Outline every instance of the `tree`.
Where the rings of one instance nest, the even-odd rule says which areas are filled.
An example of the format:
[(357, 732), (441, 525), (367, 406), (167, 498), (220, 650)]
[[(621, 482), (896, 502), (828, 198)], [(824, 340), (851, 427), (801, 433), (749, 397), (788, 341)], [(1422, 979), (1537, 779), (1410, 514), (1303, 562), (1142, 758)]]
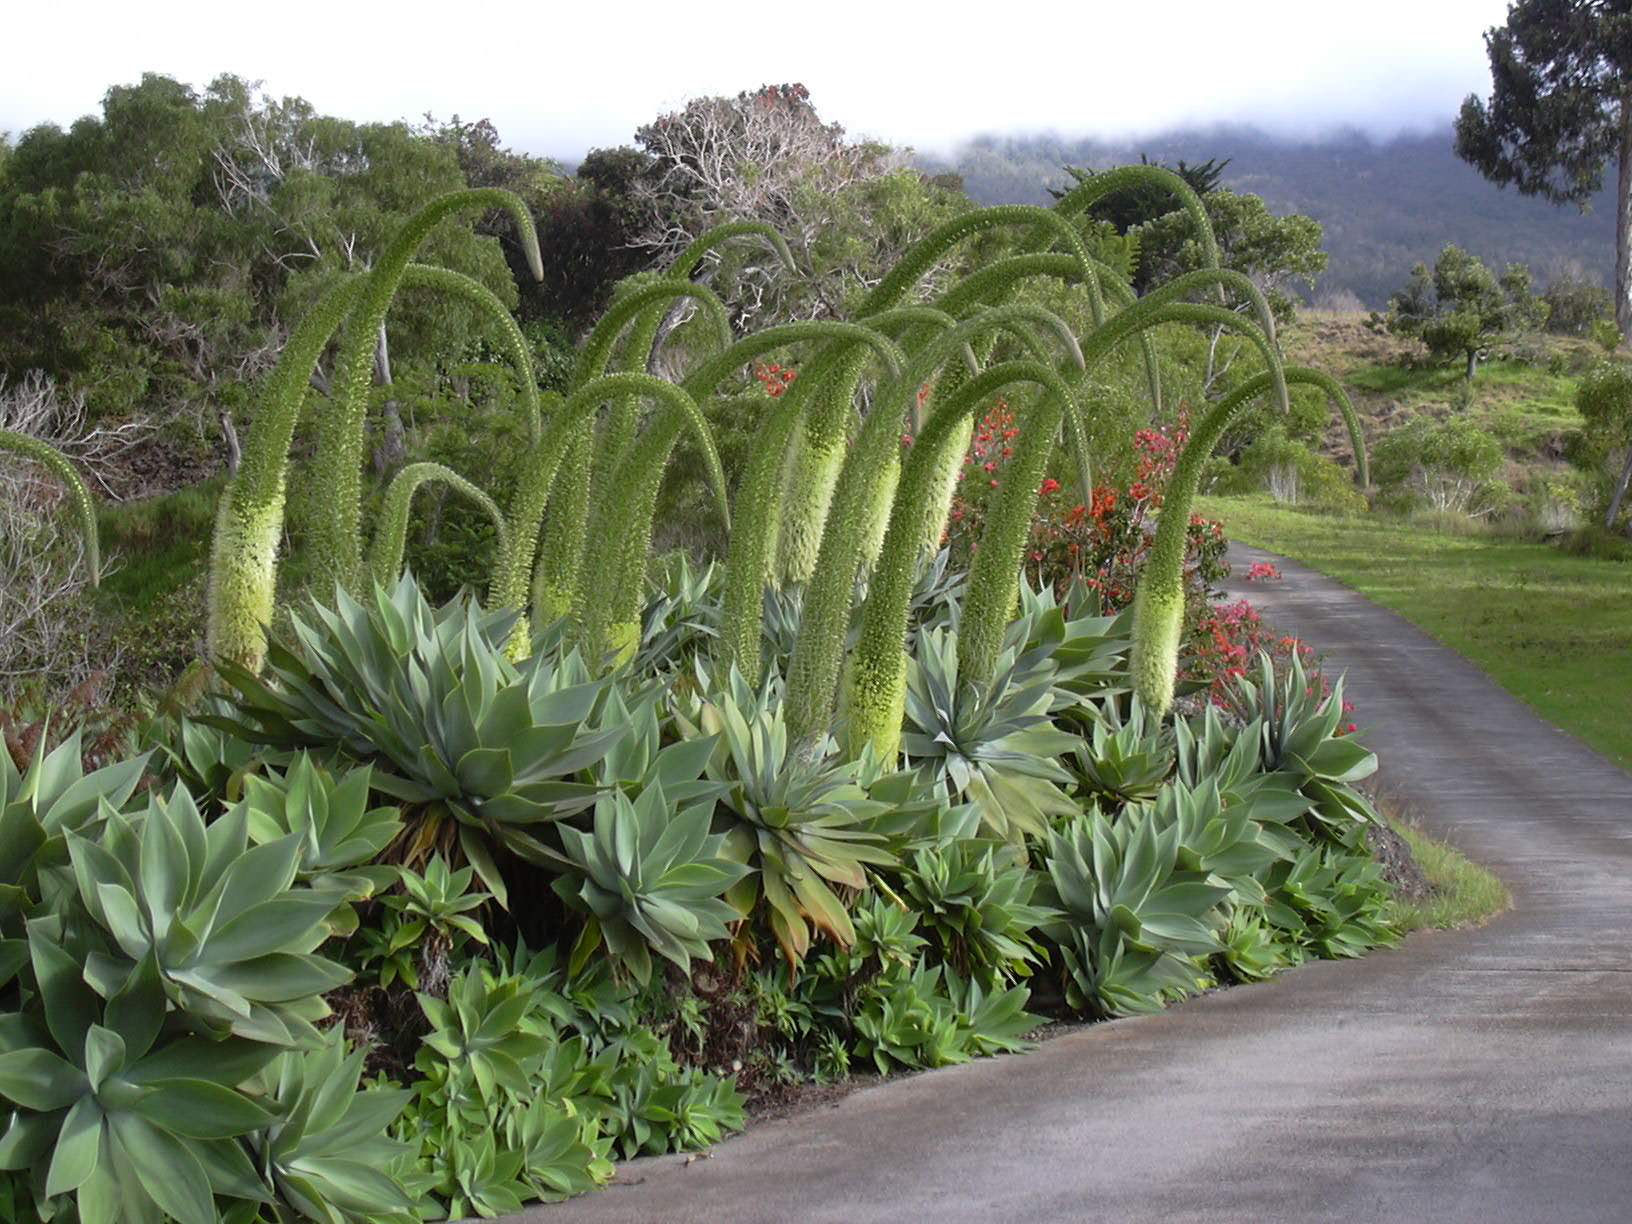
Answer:
[(1532, 292), (1530, 273), (1525, 265), (1510, 264), (1499, 279), (1483, 262), (1454, 245), (1445, 246), (1430, 273), (1425, 264), (1416, 264), (1405, 287), (1391, 299), (1387, 325), (1392, 333), (1420, 339), (1435, 358), (1465, 361), (1466, 378), (1473, 379), (1481, 355), (1497, 340), (1540, 328), (1547, 320), (1548, 306)]
[[(1093, 219), (1111, 223), (1122, 234), (1136, 226), (1154, 221), (1174, 210), (1171, 195), (1152, 184), (1142, 184), (1112, 193), (1099, 201), (1089, 210)], [(1180, 158), (1173, 167), (1160, 162), (1151, 162), (1147, 154), (1141, 153), (1139, 163), (1172, 170), (1201, 196), (1221, 188), (1223, 172), (1231, 159), (1212, 159), (1193, 165)], [(1093, 176), (1094, 170), (1067, 165), (1063, 169), (1079, 185)], [(1068, 194), (1070, 188), (1049, 189), (1049, 194), (1057, 200)]]
[(1522, 193), (1581, 206), (1602, 186), (1606, 163), (1614, 156), (1618, 163), (1615, 283), (1615, 317), (1622, 334), (1632, 333), (1632, 0), (1517, 0), (1509, 6), (1506, 25), (1489, 29), (1485, 36), (1494, 89), (1488, 103), (1472, 94), (1465, 100), (1456, 123), (1456, 152), (1501, 187), (1512, 184)]
[(636, 242), (648, 226), (649, 212), (636, 190), (651, 169), (651, 159), (635, 148), (592, 149), (579, 166), (575, 177), (552, 191), (539, 209), (539, 240), (546, 274), (542, 281), (523, 285), (523, 316), (543, 315), (556, 319), (572, 332), (589, 325), (609, 304), (615, 286), (621, 279), (646, 268), (653, 258), (650, 251)]
[(709, 274), (735, 312), (736, 322), (843, 317), (856, 298), (871, 287), (909, 244), (969, 204), (961, 194), (934, 184), (906, 164), (904, 153), (873, 142), (849, 142), (841, 125), (822, 122), (803, 85), (782, 83), (728, 97), (700, 97), (638, 129), (635, 141), (651, 160), (650, 169), (635, 182), (636, 193), (647, 209), (647, 224), (639, 241), (655, 265), (663, 266), (695, 237), (722, 221), (762, 220), (782, 233), (802, 268), (791, 275), (769, 250), (746, 243), (712, 254)]
[[(1232, 191), (1221, 184), (1229, 159), (1211, 159), (1194, 165), (1180, 159), (1174, 167), (1163, 166), (1141, 154), (1141, 163), (1173, 170), (1202, 197), (1212, 225), (1223, 265), (1251, 277), (1264, 293), (1278, 319), (1289, 322), (1296, 308), (1291, 291), (1298, 282), (1311, 289), (1326, 266), (1327, 256), (1321, 249), (1323, 231), (1320, 224), (1304, 214), (1274, 215), (1260, 196)], [(1171, 195), (1149, 184), (1108, 195), (1090, 210), (1090, 217), (1135, 240), (1135, 262), (1129, 276), (1135, 290), (1142, 294), (1176, 275), (1202, 267), (1201, 251), (1188, 216), (1176, 208)], [(1069, 166), (1064, 168), (1078, 184), (1092, 178), (1093, 170)], [(1050, 194), (1061, 199), (1067, 191), (1050, 189)]]
[[(1572, 458), (1584, 468), (1608, 476), (1609, 486), (1604, 523), (1606, 530), (1614, 530), (1632, 479), (1632, 368), (1622, 363), (1604, 362), (1591, 371), (1578, 388), (1576, 405), (1585, 422)], [(1627, 531), (1632, 535), (1632, 522)]]
[[(1223, 265), (1250, 277), (1263, 292), (1278, 320), (1289, 322), (1295, 312), (1294, 290), (1299, 283), (1310, 290), (1327, 265), (1327, 255), (1321, 248), (1324, 234), (1320, 223), (1302, 214), (1275, 215), (1260, 196), (1217, 187), (1202, 198), (1212, 225)], [(1142, 250), (1141, 269), (1153, 285), (1202, 266), (1202, 252), (1183, 213), (1170, 212), (1139, 229)]]
[[(285, 337), (285, 319), (303, 312), (339, 272), (364, 267), (415, 206), (465, 183), (461, 154), (487, 165), (501, 157), (488, 131), (475, 124), (433, 136), (396, 124), (356, 124), (319, 114), (301, 98), (268, 99), (240, 79), (224, 75), (202, 90), (150, 73), (138, 84), (109, 89), (100, 116), (81, 119), (67, 132), (46, 124), (22, 134), (0, 171), (0, 374), (42, 369), (85, 400), (93, 423), (147, 417), (160, 424), (190, 423), (198, 447), (218, 421), (229, 447), (252, 402), (247, 390), (270, 365)], [(462, 305), (417, 294), (391, 316), (389, 354), (399, 366), (480, 342), (476, 317)], [(423, 258), (474, 276), (511, 303), (516, 291), (498, 242), (450, 224), (428, 241)], [(187, 432), (170, 429), (163, 438), (173, 448)], [(172, 461), (156, 468), (189, 470)]]

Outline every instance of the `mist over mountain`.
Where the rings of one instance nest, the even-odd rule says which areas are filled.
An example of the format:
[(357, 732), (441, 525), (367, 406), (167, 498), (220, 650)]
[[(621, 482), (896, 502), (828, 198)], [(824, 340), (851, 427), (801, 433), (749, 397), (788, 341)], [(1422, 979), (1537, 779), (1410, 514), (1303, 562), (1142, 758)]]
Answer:
[(1589, 214), (1494, 187), (1454, 155), (1450, 130), (1378, 140), (1352, 130), (1317, 140), (1287, 140), (1244, 126), (1181, 130), (1135, 141), (1063, 138), (1047, 134), (978, 138), (963, 146), (952, 159), (919, 158), (925, 170), (960, 172), (970, 197), (982, 204), (1051, 202), (1047, 189), (1069, 183), (1066, 164), (1098, 169), (1139, 160), (1141, 154), (1165, 163), (1230, 159), (1222, 180), (1231, 189), (1261, 195), (1274, 212), (1303, 212), (1322, 223), (1330, 262), (1315, 295), (1349, 290), (1370, 307), (1382, 309), (1417, 261), (1431, 262), (1445, 243), (1455, 243), (1493, 264), (1527, 263), (1540, 286), (1565, 271), (1582, 272), (1600, 283), (1610, 283), (1614, 249), (1613, 185), (1598, 195)]

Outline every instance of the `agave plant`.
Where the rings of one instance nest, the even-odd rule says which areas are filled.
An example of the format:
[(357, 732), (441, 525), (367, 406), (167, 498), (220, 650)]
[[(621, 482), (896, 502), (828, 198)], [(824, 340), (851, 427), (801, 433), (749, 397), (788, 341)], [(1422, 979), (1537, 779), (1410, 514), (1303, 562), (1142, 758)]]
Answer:
[(1131, 811), (1114, 824), (1093, 807), (1049, 836), (1047, 865), (1064, 919), (1052, 929), (1069, 975), (1067, 997), (1073, 1006), (1088, 1007), (1108, 1016), (1158, 1011), (1166, 999), (1194, 992), (1205, 976), (1196, 959), (1218, 952), (1219, 905), (1231, 895), (1231, 889), (1200, 874), (1179, 869), (1179, 829), (1176, 823), (1159, 830), (1155, 821)]
[(1021, 985), (990, 994), (973, 980), (965, 981), (943, 966), (922, 966), (885, 975), (865, 988), (855, 1016), (858, 1054), (871, 1057), (882, 1075), (898, 1067), (929, 1068), (959, 1064), (976, 1056), (1025, 1050), (1024, 1035), (1038, 1026), (1039, 1018), (1024, 1011), (1030, 992)]
[(1355, 739), (1337, 733), (1343, 717), (1343, 683), (1341, 678), (1329, 694), (1322, 695), (1295, 655), (1279, 677), (1268, 655), (1260, 655), (1257, 682), (1241, 677), (1229, 697), (1238, 716), (1260, 727), (1262, 768), (1267, 772), (1287, 775), (1311, 804), (1311, 813), (1330, 838), (1353, 846), (1366, 825), (1381, 822), (1368, 800), (1351, 785), (1375, 774), (1378, 758)]
[(612, 681), (592, 678), (575, 655), (559, 661), (537, 654), (518, 670), (502, 649), (514, 614), (488, 615), (457, 599), (435, 612), (406, 576), (390, 592), (377, 588), (368, 607), (339, 592), (334, 610), (313, 604), (313, 620), (294, 619), (299, 652), (273, 645), (265, 680), (227, 662), (221, 670), (237, 691), (237, 716), (218, 723), (250, 740), (288, 748), (337, 744), (354, 759), (376, 763), (372, 787), (426, 808), (410, 849), (411, 859), (424, 853), (441, 838), (444, 814), (456, 825), (460, 849), (502, 905), (508, 893), (491, 848), (496, 845), (534, 862), (549, 863), (548, 850), (534, 829), (591, 806), (599, 788), (576, 777), (603, 759), (626, 733), (622, 725), (595, 725)]
[(1032, 903), (1039, 879), (1027, 864), (990, 843), (962, 840), (915, 854), (901, 882), (902, 894), (941, 948), (942, 959), (960, 974), (989, 988), (1016, 977), (1027, 977), (1044, 956), (1033, 931), (1056, 917), (1054, 910)]
[(1159, 713), (1166, 713), (1172, 702), (1178, 670), (1178, 654), (1184, 607), (1183, 564), (1190, 511), (1204, 467), (1227, 428), (1267, 392), (1273, 391), (1284, 410), (1289, 385), (1314, 385), (1332, 397), (1348, 427), (1357, 458), (1357, 477), (1364, 483), (1368, 476), (1363, 439), (1351, 403), (1328, 375), (1302, 368), (1282, 368), (1278, 360), (1266, 356), (1269, 371), (1251, 377), (1210, 408), (1193, 431), (1167, 485), (1163, 510), (1135, 599), (1135, 647), (1132, 660), (1135, 687), (1146, 703)]
[(958, 682), (956, 635), (947, 629), (921, 630), (908, 673), (902, 748), (910, 765), (946, 781), (953, 797), (972, 801), (989, 827), (1001, 838), (1016, 840), (1025, 835), (1045, 836), (1051, 819), (1077, 810), (1060, 788), (1070, 778), (1054, 758), (1076, 745), (1076, 738), (1055, 728), (1051, 717), (1059, 702), (1053, 667), (1043, 660), (1006, 653), (1006, 664), (990, 683), (979, 686)]
[(749, 868), (724, 856), (725, 835), (709, 833), (712, 802), (673, 811), (660, 784), (645, 788), (633, 802), (619, 790), (598, 802), (591, 833), (563, 826), (558, 830), (568, 871), (552, 885), (565, 902), (588, 915), (573, 958), (578, 966), (604, 944), (611, 956), (643, 985), (650, 980), (652, 950), (689, 973), (692, 959), (712, 960), (709, 942), (729, 938), (728, 924), (739, 916), (720, 896), (746, 875)]
[(40, 922), (31, 928), (28, 942), (46, 1023), (29, 1014), (11, 1014), (0, 1027), (0, 1095), (10, 1106), (0, 1147), (0, 1169), (27, 1171), (39, 1215), (46, 1219), (72, 1202), (81, 1222), (158, 1221), (164, 1216), (186, 1224), (216, 1224), (216, 1195), (257, 1204), (271, 1199), (237, 1138), (264, 1129), (276, 1119), (264, 1104), (237, 1089), (278, 1053), (277, 1048), (236, 1037), (220, 1041), (167, 1031), (165, 997), (154, 961), (147, 959), (103, 999), (82, 978), (76, 957), (56, 938), (60, 925)]
[(0, 428), (0, 451), (9, 451), (44, 467), (57, 477), (68, 491), (79, 525), (90, 583), (94, 586), (99, 582), (101, 570), (98, 527), (94, 502), (84, 481), (67, 457), (51, 445), (30, 435)]
[[(314, 887), (343, 894), (345, 902), (366, 900), (396, 881), (398, 873), (391, 867), (374, 865), (373, 861), (404, 828), (395, 807), (368, 807), (372, 777), (370, 766), (353, 767), (338, 783), (306, 753), (300, 753), (283, 774), (270, 768), (264, 775), (246, 775), (244, 806), (250, 840), (260, 846), (294, 835), (300, 840), (297, 879)], [(340, 935), (356, 929), (355, 911), (347, 903), (330, 915), (330, 927)]]
[(867, 866), (892, 866), (896, 861), (870, 826), (888, 807), (867, 795), (860, 765), (821, 757), (813, 759), (792, 752), (782, 706), (757, 700), (733, 667), (732, 692), (718, 695), (700, 709), (701, 730), (720, 735), (721, 741), (708, 766), (708, 776), (725, 787), (722, 803), (730, 819), (722, 852), (750, 870), (725, 896), (746, 917), (764, 900), (773, 934), (790, 964), (797, 967), (809, 951), (813, 926), (844, 947), (854, 942), (856, 931), (835, 886), (859, 891), (868, 888)]
[(1267, 921), (1262, 910), (1251, 906), (1242, 905), (1232, 908), (1226, 928), (1219, 934), (1222, 947), (1217, 959), (1221, 961), (1228, 977), (1238, 982), (1250, 982), (1264, 980), (1280, 970), (1302, 962), (1304, 955), (1302, 946), (1288, 939)]
[(1100, 706), (1085, 704), (1076, 710), (1086, 716), (1092, 724), (1088, 734), (1073, 750), (1070, 757), (1074, 773), (1087, 793), (1121, 802), (1136, 802), (1156, 796), (1174, 767), (1175, 753), (1172, 734), (1164, 729), (1161, 719), (1147, 710), (1136, 694), (1126, 717), (1114, 700)]
[[(78, 731), (47, 753), (43, 734), (26, 772), (19, 772), (9, 753), (0, 750), (0, 933), (21, 935), (17, 920), (28, 916), (41, 901), (40, 868), (61, 861), (66, 834), (95, 827), (106, 813), (124, 811), (140, 781), (149, 756), (145, 754), (85, 773)], [(9, 979), (26, 958), (18, 942), (0, 940), (0, 984)]]
[(1389, 894), (1378, 864), (1368, 856), (1331, 847), (1308, 847), (1295, 861), (1277, 864), (1264, 878), (1268, 897), (1264, 912), (1268, 921), (1287, 938), (1299, 942), (1317, 955), (1328, 958), (1357, 956), (1375, 946), (1392, 944), (1398, 937), (1385, 917)]
[(1174, 828), (1177, 841), (1176, 867), (1230, 887), (1238, 902), (1261, 905), (1265, 898), (1258, 879), (1276, 863), (1288, 857), (1281, 841), (1255, 818), (1254, 804), (1239, 802), (1225, 804), (1215, 783), (1211, 782), (1194, 789), (1177, 782), (1164, 790), (1149, 810), (1146, 818), (1159, 830)]
[(250, 845), (247, 808), (239, 807), (207, 826), (187, 791), (179, 788), (166, 799), (154, 797), (138, 817), (112, 813), (98, 839), (67, 833), (67, 846), (80, 901), (89, 917), (111, 937), (115, 953), (92, 952), (84, 964), (85, 979), (106, 997), (116, 991), (135, 966), (151, 963), (163, 995), (200, 1025), (214, 1031), (281, 1047), (315, 1040), (314, 1022), (330, 1014), (320, 995), (351, 980), (348, 969), (312, 951), (328, 936), (327, 919), (344, 895), (327, 889), (295, 886), (302, 848), (301, 835), (293, 834), (259, 845)]
[(365, 1051), (347, 1052), (342, 1030), (332, 1027), (314, 1050), (284, 1053), (258, 1077), (259, 1094), (276, 1116), (245, 1138), (252, 1162), (278, 1208), (316, 1224), (408, 1224), (421, 1218), (419, 1201), (404, 1188), (411, 1179), (407, 1165), (414, 1149), (389, 1137), (388, 1129), (412, 1097), (407, 1090), (377, 1086), (359, 1090)]
[[(326, 505), (316, 516), (319, 568), (348, 585), (362, 580), (361, 475), (366, 419), (376, 342), (390, 305), (405, 278), (435, 273), (409, 273), (410, 260), (437, 225), (452, 216), (502, 208), (515, 219), (534, 277), (543, 277), (543, 267), (530, 214), (517, 196), (495, 188), (452, 192), (429, 203), (405, 224), (367, 275), (347, 277), (332, 285), (291, 336), (264, 388), (260, 410), (244, 449), (242, 465), (221, 501), (212, 546), (207, 637), (209, 656), (258, 671), (266, 648), (266, 631), (272, 619), (285, 506), (290, 445), (310, 379), (331, 339), (346, 324), (333, 380), (337, 403), (323, 417), (316, 484)], [(488, 319), (497, 318), (478, 285), (472, 291), (457, 274), (448, 273), (443, 282), (456, 278), (454, 291), (475, 302)], [(499, 329), (513, 351), (525, 356), (525, 347), (501, 321)], [(531, 387), (531, 371), (524, 364), (517, 369), (525, 387)], [(532, 432), (538, 433), (536, 400), (526, 399), (533, 409)]]

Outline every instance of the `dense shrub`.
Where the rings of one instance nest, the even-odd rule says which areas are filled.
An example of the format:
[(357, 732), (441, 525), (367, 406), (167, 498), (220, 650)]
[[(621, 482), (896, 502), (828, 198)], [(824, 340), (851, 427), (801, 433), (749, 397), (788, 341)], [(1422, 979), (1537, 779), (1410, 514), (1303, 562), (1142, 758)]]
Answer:
[(1405, 508), (1421, 505), (1434, 510), (1477, 516), (1489, 516), (1507, 505), (1508, 487), (1497, 478), (1505, 465), (1505, 454), (1495, 438), (1466, 420), (1455, 418), (1437, 423), (1426, 417), (1418, 417), (1384, 435), (1375, 445), (1373, 470), (1379, 487), (1392, 502)]
[[(1188, 438), (1188, 412), (1181, 412), (1178, 423), (1135, 431), (1131, 477), (1125, 488), (1099, 484), (1085, 504), (1076, 485), (1051, 475), (1042, 482), (1028, 538), (1024, 567), (1033, 584), (1051, 586), (1062, 595), (1078, 580), (1097, 595), (1106, 611), (1122, 610), (1131, 603), (1138, 575), (1151, 546), (1150, 522), (1161, 512), (1164, 490)], [(987, 521), (987, 507), (1007, 476), (1021, 430), (1008, 402), (1000, 399), (981, 419), (963, 463), (944, 541), (955, 565), (968, 565)], [(1185, 568), (1191, 587), (1202, 596), (1228, 571), (1223, 561), (1225, 542), (1220, 524), (1194, 515), (1187, 533)]]
[(1610, 291), (1578, 270), (1553, 278), (1541, 298), (1548, 308), (1546, 331), (1562, 335), (1589, 337), (1595, 324), (1606, 317), (1613, 318), (1613, 303)]
[(1235, 485), (1268, 490), (1276, 501), (1292, 505), (1311, 505), (1340, 510), (1365, 510), (1366, 498), (1354, 487), (1351, 475), (1332, 460), (1316, 453), (1277, 424), (1264, 429), (1242, 453), (1238, 471), (1233, 478)]

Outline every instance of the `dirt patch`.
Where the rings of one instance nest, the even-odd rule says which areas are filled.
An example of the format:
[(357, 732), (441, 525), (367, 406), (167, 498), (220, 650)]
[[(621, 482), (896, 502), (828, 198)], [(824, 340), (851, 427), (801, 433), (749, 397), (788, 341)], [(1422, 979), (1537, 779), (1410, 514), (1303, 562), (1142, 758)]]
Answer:
[(1426, 900), (1432, 893), (1432, 886), (1420, 866), (1416, 861), (1406, 840), (1392, 828), (1385, 825), (1372, 825), (1367, 828), (1367, 843), (1372, 856), (1382, 867), (1384, 879), (1391, 885), (1400, 901), (1419, 902)]
[[(763, 1090), (749, 1104), (747, 1111), (750, 1125), (776, 1120), (830, 1106), (860, 1089), (883, 1082), (883, 1077), (861, 1073), (850, 1075), (846, 1080), (824, 1083), (810, 1081), (789, 1085), (781, 1085)], [(899, 1074), (889, 1078), (905, 1078)]]

